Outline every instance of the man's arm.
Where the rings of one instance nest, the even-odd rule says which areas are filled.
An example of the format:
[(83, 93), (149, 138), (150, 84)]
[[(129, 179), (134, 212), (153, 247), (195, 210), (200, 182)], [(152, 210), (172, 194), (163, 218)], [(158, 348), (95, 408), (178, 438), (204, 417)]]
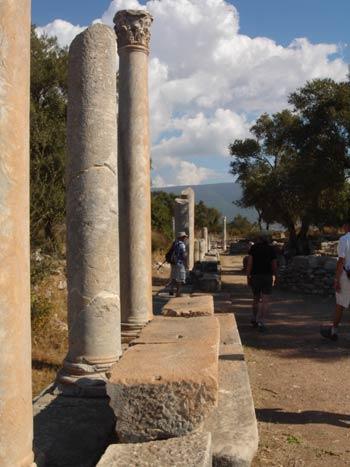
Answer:
[(343, 271), (344, 267), (344, 258), (339, 256), (336, 267), (336, 271), (334, 283), (335, 290), (338, 292), (340, 291), (340, 277)]

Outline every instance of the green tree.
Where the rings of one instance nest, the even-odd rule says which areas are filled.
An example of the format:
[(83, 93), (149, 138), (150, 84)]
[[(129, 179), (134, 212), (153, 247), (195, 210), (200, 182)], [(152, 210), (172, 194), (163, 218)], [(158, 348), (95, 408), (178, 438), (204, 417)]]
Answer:
[(289, 102), (293, 108), (271, 115), (263, 114), (251, 129), (251, 133), (255, 138), (234, 141), (229, 148), (231, 154), (234, 158), (231, 163), (231, 173), (238, 178), (244, 192), (239, 205), (246, 207), (255, 207), (260, 214), (260, 218), (268, 223), (277, 222), (285, 226), (289, 231), (291, 247), (300, 255), (308, 252), (307, 232), (311, 224), (319, 225), (326, 210), (337, 212), (336, 204), (341, 198), (340, 194), (344, 189), (350, 165), (349, 152), (349, 129), (350, 87), (349, 82), (339, 83), (326, 79), (311, 81), (290, 96)]
[(238, 213), (228, 225), (228, 229), (232, 236), (233, 235), (247, 235), (253, 232), (257, 232), (257, 224), (255, 223), (250, 222), (246, 217), (239, 214)]
[(59, 47), (56, 38), (38, 37), (33, 26), (31, 36), (31, 77), (30, 100), (30, 143), (31, 195), (31, 241), (33, 245), (42, 244), (46, 245), (55, 243), (54, 227), (64, 222), (65, 212), (65, 190), (64, 177), (66, 149), (66, 123), (68, 51)]
[(209, 232), (216, 233), (221, 231), (222, 229), (221, 219), (222, 215), (216, 208), (206, 206), (203, 201), (199, 201), (199, 202), (195, 207), (195, 228), (200, 229), (204, 227), (208, 227)]
[(158, 192), (152, 192), (152, 230), (156, 231), (163, 234), (168, 240), (172, 239), (173, 232), (172, 231), (172, 222), (174, 206), (175, 195), (171, 193), (170, 194), (165, 192), (160, 191)]

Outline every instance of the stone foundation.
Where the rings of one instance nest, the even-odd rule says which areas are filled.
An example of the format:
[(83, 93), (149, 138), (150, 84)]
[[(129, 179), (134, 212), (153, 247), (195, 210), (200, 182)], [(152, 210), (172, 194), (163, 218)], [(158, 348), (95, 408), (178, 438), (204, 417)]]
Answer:
[(333, 257), (310, 255), (312, 256), (296, 256), (285, 266), (279, 269), (277, 281), (277, 286), (282, 289), (302, 293), (320, 295), (334, 295), (334, 281), (337, 258)]

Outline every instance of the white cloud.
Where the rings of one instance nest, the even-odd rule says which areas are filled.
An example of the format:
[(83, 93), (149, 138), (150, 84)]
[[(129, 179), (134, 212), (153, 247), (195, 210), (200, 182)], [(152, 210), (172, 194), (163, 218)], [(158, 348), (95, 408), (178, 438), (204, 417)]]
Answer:
[[(295, 39), (287, 48), (266, 37), (251, 38), (239, 33), (239, 14), (235, 7), (224, 0), (148, 0), (145, 7), (137, 0), (113, 0), (99, 20), (111, 26), (117, 10), (126, 8), (139, 9), (147, 8), (154, 17), (152, 32), (150, 67), (150, 110), (153, 147), (152, 154), (156, 176), (168, 183), (179, 176), (165, 173), (171, 167), (181, 172), (181, 176), (199, 182), (213, 180), (214, 173), (228, 173), (228, 161), (221, 156), (227, 155), (227, 145), (235, 138), (245, 137), (255, 117), (264, 112), (275, 112), (287, 106), (287, 95), (310, 79), (328, 77), (338, 80), (344, 79), (347, 72), (347, 65), (341, 58), (334, 58), (341, 46), (334, 44), (312, 44), (305, 38)], [(76, 34), (84, 28), (57, 20), (38, 30), (57, 35), (61, 44), (68, 44)], [(216, 159), (218, 170), (198, 165), (197, 157), (203, 157), (203, 162), (210, 156)]]
[(176, 178), (176, 185), (198, 185), (205, 181), (209, 181), (210, 177), (215, 175), (215, 171), (212, 170), (205, 167), (200, 167), (195, 164), (191, 162), (185, 161), (179, 161), (179, 167)]
[(52, 22), (42, 27), (37, 27), (36, 30), (39, 36), (45, 35), (49, 36), (53, 36), (57, 37), (58, 42), (61, 47), (69, 45), (76, 35), (83, 31), (87, 26), (80, 27), (79, 25), (75, 26), (68, 22), (60, 19), (57, 19)]

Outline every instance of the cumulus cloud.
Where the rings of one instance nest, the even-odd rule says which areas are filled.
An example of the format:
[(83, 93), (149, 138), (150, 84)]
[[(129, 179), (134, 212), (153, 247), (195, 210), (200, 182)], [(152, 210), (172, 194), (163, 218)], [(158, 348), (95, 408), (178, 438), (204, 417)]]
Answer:
[(76, 35), (83, 31), (87, 27), (85, 26), (82, 27), (78, 25), (75, 26), (68, 22), (61, 19), (57, 19), (52, 22), (44, 26), (36, 28), (36, 33), (40, 36), (44, 35), (57, 37), (58, 42), (61, 47), (69, 45), (72, 41)]
[[(337, 80), (345, 79), (348, 66), (337, 55), (341, 47), (336, 44), (313, 44), (306, 38), (296, 38), (287, 48), (266, 37), (251, 38), (239, 33), (239, 13), (235, 7), (224, 0), (148, 0), (144, 6), (137, 0), (113, 0), (98, 20), (111, 26), (116, 11), (120, 9), (148, 9), (153, 18), (150, 64), (150, 107), (152, 140), (153, 144), (152, 157), (154, 164), (156, 182), (167, 184), (181, 176), (184, 180), (194, 180), (198, 183), (216, 180), (228, 172), (227, 153), (227, 146), (233, 139), (246, 137), (255, 118), (263, 112), (275, 112), (287, 106), (287, 95), (310, 79), (328, 77)], [(68, 44), (76, 33), (84, 29), (61, 20), (57, 20), (39, 29), (47, 34), (57, 35), (61, 44)], [(215, 157), (217, 169), (210, 168)], [(177, 171), (177, 175), (171, 174), (169, 169)], [(202, 162), (197, 161), (202, 156)]]

